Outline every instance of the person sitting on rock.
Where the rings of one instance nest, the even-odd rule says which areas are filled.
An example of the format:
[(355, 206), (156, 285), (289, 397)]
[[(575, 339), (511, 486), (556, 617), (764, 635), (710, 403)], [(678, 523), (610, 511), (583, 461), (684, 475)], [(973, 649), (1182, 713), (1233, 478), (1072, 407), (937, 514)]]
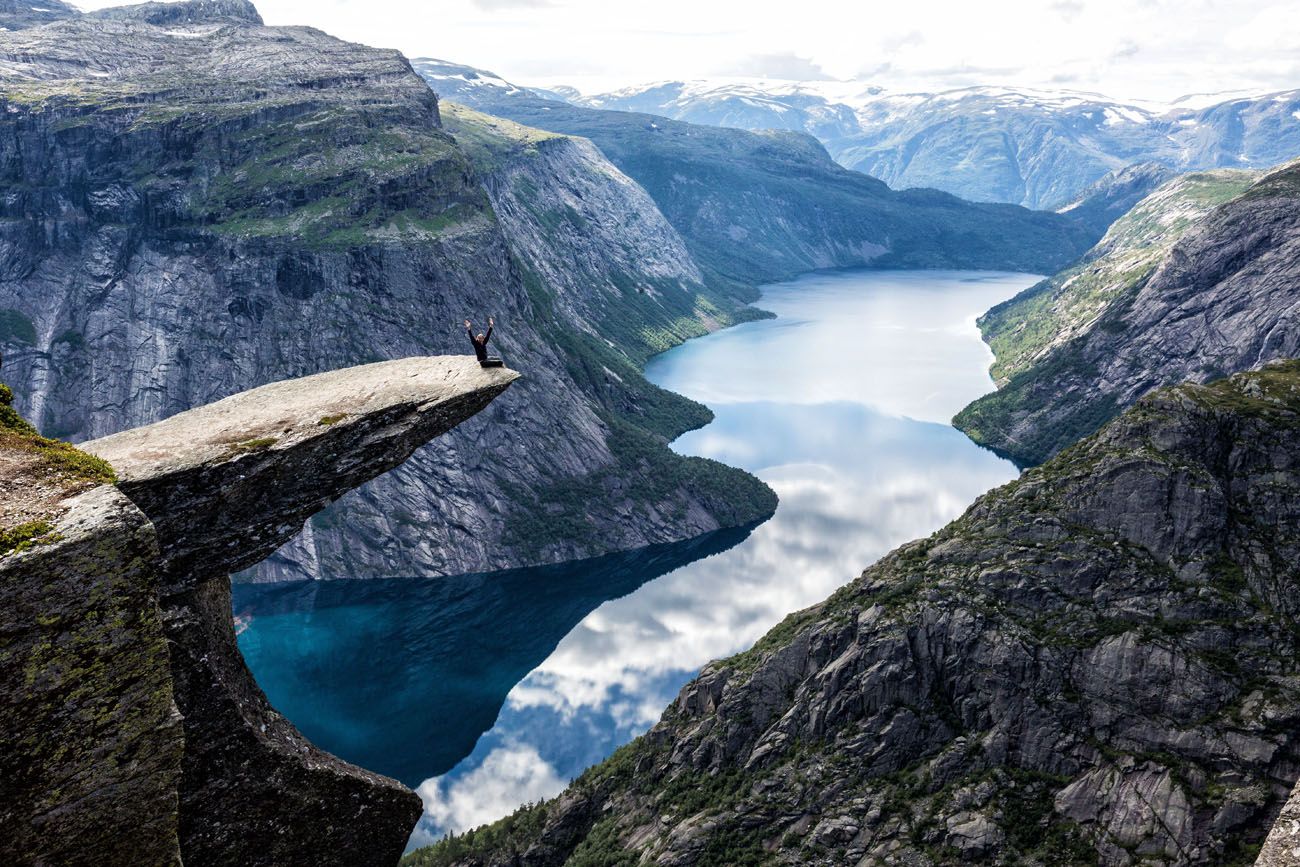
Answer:
[(489, 326), (486, 334), (482, 333), (475, 335), (472, 329), (472, 322), (467, 318), (464, 323), (467, 333), (473, 345), (477, 359), (481, 363), (488, 361), (487, 348), (487, 344), (492, 334), (494, 323), (494, 319), (490, 316), (488, 320)]

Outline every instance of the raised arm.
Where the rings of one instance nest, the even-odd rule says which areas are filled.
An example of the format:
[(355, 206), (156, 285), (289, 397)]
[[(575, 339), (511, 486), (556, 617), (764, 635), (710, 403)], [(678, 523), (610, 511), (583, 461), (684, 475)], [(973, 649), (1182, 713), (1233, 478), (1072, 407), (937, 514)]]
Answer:
[(489, 317), (489, 327), (485, 335), (484, 340), (485, 345), (492, 335), (494, 325), (494, 321), (493, 317)]

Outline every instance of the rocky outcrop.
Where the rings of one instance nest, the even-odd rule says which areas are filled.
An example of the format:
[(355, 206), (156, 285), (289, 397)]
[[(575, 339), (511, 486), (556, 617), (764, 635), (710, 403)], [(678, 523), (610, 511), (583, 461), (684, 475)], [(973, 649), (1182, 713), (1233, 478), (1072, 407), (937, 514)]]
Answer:
[(525, 809), (501, 824), (415, 854), (410, 865), (546, 865), (567, 863), (776, 864), (1248, 864), (1300, 771), (1300, 642), (1294, 629), (1300, 545), (1300, 362), (1291, 361), (1206, 386), (1188, 385), (1155, 392), (1089, 439), (976, 502), (961, 518), (931, 537), (897, 549), (818, 606), (793, 614), (748, 652), (705, 668), (648, 734), (589, 771), (556, 800)]
[(988, 313), (981, 324), (998, 357), (994, 367), (1001, 389), (974, 402), (957, 416), (955, 424), (981, 443), (1024, 463), (1038, 463), (1091, 432), (1153, 388), (1185, 381), (1202, 382), (1278, 359), (1300, 355), (1300, 322), (1297, 318), (1297, 258), (1300, 252), (1300, 165), (1290, 164), (1258, 177), (1241, 171), (1192, 174), (1164, 185), (1119, 222), (1084, 262)]
[(82, 449), (109, 462), (117, 472), (119, 488), (148, 516), (159, 533), (165, 592), (182, 592), (204, 581), (255, 565), (298, 533), (304, 520), (352, 489), (406, 461), (416, 449), (481, 411), (518, 376), (505, 368), (481, 368), (471, 355), (438, 359), (414, 358), (355, 367), (266, 385), (155, 423), (83, 444)]
[(179, 864), (178, 791), (184, 740), (176, 705), (158, 599), (156, 536), (148, 520), (120, 491), (102, 485), (66, 501), (52, 531), (57, 541), (0, 559), (0, 693), (5, 710), (0, 749), (0, 858), (11, 864)]
[(180, 0), (180, 2), (153, 2), (101, 9), (88, 13), (90, 17), (123, 21), (132, 21), (161, 26), (189, 25), (230, 19), (239, 20), (261, 25), (264, 21), (250, 0)]
[(15, 30), (42, 25), (67, 18), (78, 17), (81, 13), (76, 7), (61, 0), (40, 0), (39, 5), (26, 0), (0, 0), (0, 26), (8, 30)]
[(470, 357), (404, 359), (271, 384), (165, 420), (87, 444), (85, 449), (117, 465), (119, 485), (95, 487), (56, 506), (53, 529), (34, 544), (0, 557), (0, 655), (6, 730), (0, 755), (5, 794), (0, 852), (8, 863), (109, 864), (392, 864), (421, 812), (418, 796), (398, 783), (348, 764), (316, 748), (270, 706), (245, 666), (236, 646), (228, 574), (268, 554), (298, 532), (303, 519), (352, 487), (393, 468), (425, 442), (479, 412), (517, 377), (507, 369), (484, 370)]
[[(498, 217), (484, 186), (493, 169), (442, 128), (438, 101), (399, 53), (342, 42), (309, 28), (261, 27), (246, 3), (215, 2), (136, 7), (108, 19), (86, 16), (0, 36), (0, 180), (17, 192), (0, 202), (0, 347), (19, 408), (47, 433), (79, 441), (147, 424), (252, 385), (395, 357), (466, 352), (463, 319), (497, 318), (494, 347), (530, 375), (478, 420), (420, 450), (396, 471), (349, 494), (309, 522), (298, 542), (256, 567), (259, 580), (457, 574), (590, 556), (751, 522), (772, 512), (773, 493), (749, 475), (672, 454), (666, 441), (710, 418), (706, 408), (651, 387), (638, 371), (648, 333), (664, 344), (733, 320), (738, 301), (704, 284), (669, 226), (656, 256), (646, 256), (642, 230), (667, 226), (645, 194), (577, 142), (556, 140), (537, 169), (536, 212)], [(595, 334), (600, 324), (574, 311), (619, 310), (621, 329)], [(563, 527), (542, 526), (547, 507), (585, 508)], [(565, 186), (597, 195), (600, 213), (561, 193)], [(564, 259), (548, 260), (547, 233), (563, 241)], [(605, 261), (621, 264), (610, 280), (588, 281)], [(150, 23), (162, 14), (182, 16), (163, 27)]]
[(1256, 867), (1293, 867), (1300, 864), (1300, 791), (1293, 790), (1291, 797), (1284, 806), (1262, 847), (1259, 856), (1255, 862)]

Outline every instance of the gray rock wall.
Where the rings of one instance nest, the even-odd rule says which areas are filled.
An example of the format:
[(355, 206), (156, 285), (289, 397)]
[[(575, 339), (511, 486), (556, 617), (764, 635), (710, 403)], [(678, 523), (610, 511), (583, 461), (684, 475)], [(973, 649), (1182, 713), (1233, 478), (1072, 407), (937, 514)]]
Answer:
[[(1300, 356), (1300, 303), (1297, 263), (1300, 259), (1300, 167), (1292, 163), (1267, 174), (1245, 192), (1210, 212), (1186, 232), (1154, 269), (1140, 262), (1141, 251), (1130, 259), (1144, 277), (1104, 298), (1088, 320), (1065, 319), (1048, 327), (1069, 336), (1038, 356), (995, 394), (979, 399), (958, 416), (956, 423), (979, 441), (1024, 463), (1039, 463), (1092, 431), (1153, 388), (1185, 381), (1204, 382), (1280, 359)], [(1174, 221), (1180, 212), (1172, 210), (1153, 219)]]
[(0, 558), (0, 704), (5, 708), (0, 739), (0, 860), (12, 864), (179, 865), (180, 857), (177, 817), (183, 741), (181, 719), (174, 703), (165, 634), (158, 603), (157, 539), (149, 521), (123, 494), (105, 485), (73, 498), (56, 526), (57, 542)]

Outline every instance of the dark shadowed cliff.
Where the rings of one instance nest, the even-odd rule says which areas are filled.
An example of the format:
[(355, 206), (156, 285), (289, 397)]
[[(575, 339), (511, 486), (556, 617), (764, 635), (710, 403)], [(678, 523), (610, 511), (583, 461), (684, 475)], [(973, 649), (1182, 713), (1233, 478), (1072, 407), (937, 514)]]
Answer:
[(534, 127), (589, 138), (617, 167), (644, 187), (699, 261), (711, 273), (742, 284), (779, 280), (813, 269), (864, 265), (913, 268), (981, 268), (1052, 272), (1079, 256), (1100, 234), (1066, 216), (1032, 212), (1016, 206), (973, 204), (934, 190), (893, 191), (882, 182), (837, 165), (811, 135), (787, 131), (752, 132), (689, 124), (653, 115), (585, 108), (539, 97), (480, 70), (433, 60), (416, 60), (415, 67), (445, 98)]

